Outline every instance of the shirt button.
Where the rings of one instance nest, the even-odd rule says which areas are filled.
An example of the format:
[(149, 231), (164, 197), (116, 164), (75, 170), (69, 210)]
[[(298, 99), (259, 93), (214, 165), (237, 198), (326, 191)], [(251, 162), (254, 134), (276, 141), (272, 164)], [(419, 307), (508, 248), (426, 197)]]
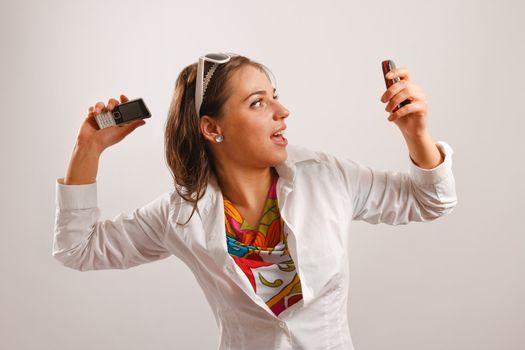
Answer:
[(280, 323), (279, 321), (279, 325), (281, 328), (285, 328), (285, 323), (281, 321)]

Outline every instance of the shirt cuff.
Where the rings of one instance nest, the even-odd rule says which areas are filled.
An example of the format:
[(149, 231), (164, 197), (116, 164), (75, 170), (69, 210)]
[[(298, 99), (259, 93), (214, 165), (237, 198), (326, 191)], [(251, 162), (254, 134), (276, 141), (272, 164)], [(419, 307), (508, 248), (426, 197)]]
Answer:
[(430, 169), (424, 169), (416, 165), (409, 156), (410, 162), (410, 173), (417, 183), (425, 185), (430, 184), (435, 184), (440, 182), (452, 174), (452, 155), (454, 152), (450, 145), (443, 141), (437, 141), (436, 145), (441, 153), (444, 157), (444, 161), (440, 164), (434, 168)]
[(92, 208), (97, 206), (97, 183), (95, 182), (90, 184), (74, 185), (68, 185), (64, 184), (64, 178), (58, 178), (56, 182), (56, 193), (55, 200), (56, 206), (60, 209), (83, 209)]

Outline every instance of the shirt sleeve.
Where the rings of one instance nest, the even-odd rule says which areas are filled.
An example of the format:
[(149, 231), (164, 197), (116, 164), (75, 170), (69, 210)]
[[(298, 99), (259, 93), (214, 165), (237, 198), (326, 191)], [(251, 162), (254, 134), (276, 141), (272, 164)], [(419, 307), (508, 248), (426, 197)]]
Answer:
[(56, 181), (56, 207), (55, 226), (52, 255), (66, 266), (80, 271), (104, 269), (123, 269), (165, 258), (171, 255), (163, 243), (169, 211), (169, 193), (165, 194), (129, 214), (121, 213), (111, 220), (100, 220), (100, 210), (97, 205), (97, 183), (81, 185), (63, 185), (63, 177)]
[(445, 160), (434, 169), (424, 169), (419, 167), (409, 158), (410, 167), (408, 171), (404, 172), (376, 170), (351, 160), (340, 161), (339, 167), (342, 171), (348, 190), (352, 197), (353, 209), (352, 219), (365, 221), (374, 224), (383, 223), (393, 225), (407, 224), (414, 221), (425, 222), (433, 220), (452, 211), (457, 203), (455, 181), (452, 171), (452, 158), (453, 150), (447, 142), (441, 141), (435, 143)]

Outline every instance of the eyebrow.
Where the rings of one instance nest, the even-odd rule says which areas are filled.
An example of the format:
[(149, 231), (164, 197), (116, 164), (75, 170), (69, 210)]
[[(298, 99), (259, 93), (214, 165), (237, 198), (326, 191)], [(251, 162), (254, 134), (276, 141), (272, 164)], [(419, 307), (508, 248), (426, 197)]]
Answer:
[[(243, 101), (243, 102), (245, 101), (250, 97), (254, 95), (259, 94), (265, 95), (266, 93), (266, 91), (264, 90), (259, 90), (254, 92), (253, 92), (246, 97)], [(276, 90), (276, 89), (275, 87), (273, 90), (274, 94)]]

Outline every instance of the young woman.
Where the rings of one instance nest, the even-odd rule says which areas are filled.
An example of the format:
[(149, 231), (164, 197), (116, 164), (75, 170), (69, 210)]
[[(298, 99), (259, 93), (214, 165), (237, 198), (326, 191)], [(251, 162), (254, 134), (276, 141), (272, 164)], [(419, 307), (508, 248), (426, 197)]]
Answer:
[(408, 147), (410, 170), (405, 172), (375, 170), (353, 161), (289, 144), (283, 134), (289, 112), (278, 100), (273, 77), (268, 68), (243, 56), (228, 54), (208, 54), (182, 70), (177, 80), (165, 130), (165, 150), (167, 162), (174, 178), (174, 189), (127, 215), (122, 214), (111, 220), (100, 220), (96, 191), (96, 177), (99, 158), (104, 149), (118, 142), (145, 122), (141, 120), (99, 130), (94, 120), (95, 116), (128, 100), (125, 96), (92, 106), (79, 131), (66, 176), (57, 180), (57, 211), (53, 255), (66, 266), (82, 271), (100, 269), (123, 269), (175, 255), (192, 270), (211, 307), (220, 330), (220, 349), (353, 349), (347, 318), (347, 304), (349, 288), (348, 243), (352, 220), (398, 225), (416, 221), (431, 221), (451, 211), (457, 203), (451, 158), (453, 151), (445, 141), (434, 143), (426, 128), (427, 107), (423, 93), (411, 80), (407, 69), (399, 68), (391, 72), (389, 78), (399, 77), (401, 81), (388, 88), (381, 98), (389, 112), (406, 99), (412, 102), (390, 115), (389, 119), (399, 127)]

